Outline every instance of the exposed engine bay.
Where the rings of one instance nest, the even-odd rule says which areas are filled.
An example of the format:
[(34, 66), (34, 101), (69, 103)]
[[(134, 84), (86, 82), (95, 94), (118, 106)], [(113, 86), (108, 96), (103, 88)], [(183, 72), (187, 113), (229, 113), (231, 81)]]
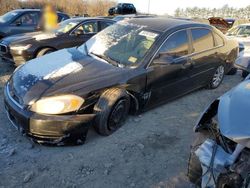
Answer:
[(222, 134), (218, 128), (218, 124), (213, 118), (210, 123), (211, 123), (207, 131), (209, 132), (210, 137), (208, 138), (194, 151), (200, 162), (202, 170), (202, 176), (200, 177), (201, 183), (201, 187), (204, 188), (248, 188), (250, 181), (250, 149), (240, 144), (233, 141), (222, 135)]

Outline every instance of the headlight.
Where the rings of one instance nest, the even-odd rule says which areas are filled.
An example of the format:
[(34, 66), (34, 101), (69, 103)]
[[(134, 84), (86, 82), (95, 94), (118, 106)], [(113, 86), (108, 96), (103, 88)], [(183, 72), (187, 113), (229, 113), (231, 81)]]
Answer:
[(71, 112), (76, 111), (81, 107), (84, 102), (84, 99), (78, 96), (74, 95), (61, 95), (63, 96), (59, 96), (49, 97), (43, 98), (31, 105), (31, 111), (43, 114), (59, 114)]
[(24, 46), (10, 46), (10, 49), (20, 51), (26, 50), (32, 46), (31, 44), (28, 44)]

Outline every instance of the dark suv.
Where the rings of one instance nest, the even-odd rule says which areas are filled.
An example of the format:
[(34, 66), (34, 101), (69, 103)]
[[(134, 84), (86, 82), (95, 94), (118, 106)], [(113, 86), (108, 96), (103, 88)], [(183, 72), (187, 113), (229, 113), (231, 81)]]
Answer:
[(120, 14), (124, 15), (125, 14), (136, 14), (136, 9), (133, 4), (129, 3), (117, 3), (119, 4), (115, 7), (110, 8), (109, 11), (109, 15)]
[[(32, 32), (38, 29), (38, 25), (40, 20), (42, 10), (38, 9), (17, 9), (12, 11), (8, 12), (0, 17), (0, 39), (5, 37), (11, 35), (22, 33)], [(58, 21), (60, 22), (69, 18), (69, 16), (63, 13), (59, 12), (58, 13)]]

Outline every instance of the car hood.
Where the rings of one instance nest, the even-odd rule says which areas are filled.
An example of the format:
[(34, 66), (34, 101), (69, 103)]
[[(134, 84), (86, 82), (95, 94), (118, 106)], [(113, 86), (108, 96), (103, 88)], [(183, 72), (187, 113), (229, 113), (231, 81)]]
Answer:
[(61, 50), (41, 57), (30, 61), (23, 65), (14, 72), (9, 82), (9, 87), (10, 93), (14, 93), (19, 100), (19, 103), (24, 106), (43, 97), (64, 94), (69, 94), (73, 93), (82, 96), (96, 90), (120, 83), (128, 74), (126, 74), (126, 68), (122, 68), (116, 67), (101, 60), (101, 59), (82, 54), (77, 48), (70, 48)]
[(222, 96), (221, 95), (218, 110), (218, 115), (219, 127), (222, 134), (230, 139), (247, 147), (250, 148), (250, 120), (249, 116), (250, 102), (250, 80), (248, 79), (247, 79), (231, 90)]
[(22, 44), (26, 42), (32, 41), (32, 42), (36, 41), (40, 41), (49, 39), (57, 37), (55, 33), (36, 32), (32, 32), (30, 33), (20, 34), (11, 36), (4, 38), (3, 43), (10, 45), (10, 44), (13, 45), (21, 43)]

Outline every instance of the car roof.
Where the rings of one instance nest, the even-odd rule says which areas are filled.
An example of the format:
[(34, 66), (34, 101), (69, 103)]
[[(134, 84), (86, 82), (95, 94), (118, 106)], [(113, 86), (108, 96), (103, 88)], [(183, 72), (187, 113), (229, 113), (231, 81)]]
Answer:
[[(16, 9), (11, 11), (22, 12), (32, 11), (37, 12), (35, 11), (39, 12), (43, 10), (39, 9), (32, 9), (28, 8), (25, 8), (21, 9)], [(62, 14), (68, 15), (67, 14), (59, 11), (58, 11), (57, 12), (57, 13)]]
[(77, 17), (68, 19), (69, 20), (83, 22), (81, 21), (95, 20), (105, 20), (114, 22), (114, 20), (105, 18), (95, 17)]
[(133, 3), (118, 3), (118, 5), (121, 4), (129, 5), (133, 5)]
[(20, 12), (33, 11), (42, 11), (39, 9), (28, 9), (24, 8), (22, 9), (16, 9), (11, 11), (15, 11)]
[(178, 19), (170, 18), (152, 17), (148, 17), (150, 18), (135, 18), (130, 20), (126, 20), (130, 23), (147, 26), (148, 29), (155, 30), (162, 32), (164, 32), (175, 27), (184, 26), (191, 26), (212, 28), (210, 25), (206, 24), (199, 23), (197, 22)]

